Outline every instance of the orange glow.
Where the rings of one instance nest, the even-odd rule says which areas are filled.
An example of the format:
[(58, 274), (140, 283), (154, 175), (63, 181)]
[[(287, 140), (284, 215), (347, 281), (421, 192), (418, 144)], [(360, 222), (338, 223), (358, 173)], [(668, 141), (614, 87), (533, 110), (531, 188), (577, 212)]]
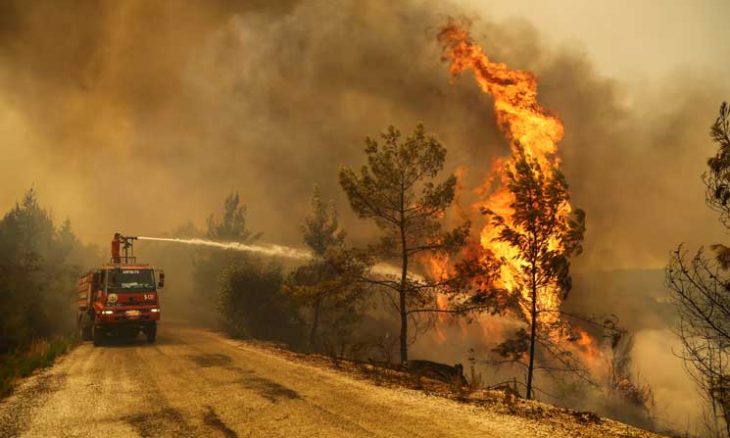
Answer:
[(610, 364), (608, 358), (598, 346), (595, 339), (585, 331), (577, 327), (573, 327), (574, 332), (577, 333), (578, 339), (574, 342), (573, 352), (579, 356), (586, 367), (590, 370), (594, 377), (605, 379)]
[[(442, 255), (435, 255), (423, 258), (424, 265), (429, 272), (432, 278), (438, 282), (445, 280), (453, 273), (448, 256)], [(445, 329), (446, 325), (449, 321), (449, 315), (446, 313), (437, 313), (436, 318), (436, 323), (434, 327), (434, 339), (439, 345), (448, 340)], [(436, 305), (439, 310), (444, 310), (449, 308), (449, 301), (447, 296), (439, 293), (436, 297)], [(462, 326), (462, 332), (465, 332), (466, 328), (463, 321), (458, 321)]]

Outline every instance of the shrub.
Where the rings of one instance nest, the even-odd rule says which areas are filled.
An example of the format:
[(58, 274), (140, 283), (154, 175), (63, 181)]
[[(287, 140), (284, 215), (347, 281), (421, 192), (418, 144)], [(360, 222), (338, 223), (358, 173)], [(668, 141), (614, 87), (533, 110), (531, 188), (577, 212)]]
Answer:
[(248, 258), (244, 258), (231, 263), (223, 272), (218, 304), (227, 331), (233, 336), (285, 343), (292, 347), (298, 347), (302, 345), (304, 330), (296, 308), (282, 289), (284, 278), (281, 266), (273, 263), (267, 264)]

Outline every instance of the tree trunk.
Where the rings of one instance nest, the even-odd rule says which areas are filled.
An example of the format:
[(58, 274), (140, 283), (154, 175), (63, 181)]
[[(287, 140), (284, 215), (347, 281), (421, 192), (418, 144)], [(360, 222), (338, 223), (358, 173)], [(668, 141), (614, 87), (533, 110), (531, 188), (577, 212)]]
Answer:
[(536, 271), (533, 265), (531, 291), (531, 327), (530, 340), (529, 359), (527, 383), (526, 394), (526, 399), (532, 399), (532, 386), (534, 366), (534, 359), (536, 335), (537, 312), (537, 308), (536, 304), (537, 298)]
[(408, 318), (406, 304), (407, 281), (408, 265), (408, 254), (406, 244), (406, 236), (404, 220), (404, 211), (405, 207), (404, 202), (404, 185), (401, 181), (400, 206), (400, 230), (402, 257), (402, 266), (401, 281), (399, 293), (399, 307), (401, 323), (400, 340), (400, 358), (401, 364), (405, 365), (408, 360), (407, 342), (408, 330)]
[(309, 339), (310, 346), (313, 350), (317, 351), (316, 339), (319, 320), (319, 316), (321, 303), (321, 297), (318, 296), (315, 300), (313, 311), (313, 318), (312, 325), (310, 330)]
[(402, 266), (401, 281), (399, 293), (399, 306), (401, 323), (400, 338), (400, 358), (401, 364), (406, 364), (408, 360), (407, 343), (408, 321), (406, 303), (407, 280), (408, 264), (408, 258), (405, 243), (405, 234), (403, 228), (401, 228), (402, 250), (403, 248), (402, 259)]

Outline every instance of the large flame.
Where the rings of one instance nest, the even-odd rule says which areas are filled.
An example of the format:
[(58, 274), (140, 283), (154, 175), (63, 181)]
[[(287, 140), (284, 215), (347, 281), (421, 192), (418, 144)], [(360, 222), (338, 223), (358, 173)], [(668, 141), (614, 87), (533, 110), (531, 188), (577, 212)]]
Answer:
[[(450, 63), (449, 70), (452, 76), (471, 70), (480, 89), (493, 98), (493, 106), (499, 127), (510, 143), (511, 152), (509, 156), (496, 159), (485, 182), (476, 192), (480, 197), (475, 206), (477, 210), (485, 208), (506, 219), (508, 225), (515, 226), (511, 221), (514, 196), (507, 188), (508, 172), (514, 170), (521, 147), (525, 156), (539, 165), (543, 174), (549, 174), (559, 167), (560, 161), (556, 154), (564, 132), (563, 125), (559, 118), (542, 107), (537, 100), (537, 77), (529, 71), (513, 70), (502, 63), (492, 62), (480, 47), (470, 37), (468, 32), (457, 23), (452, 21), (439, 32), (438, 38), (444, 49), (444, 60)], [(479, 242), (485, 254), (491, 254), (503, 261), (495, 286), (508, 291), (520, 291), (529, 301), (528, 290), (519, 286), (519, 272), (526, 262), (511, 244), (497, 240), (499, 229), (487, 223), (480, 232)], [(542, 290), (538, 296), (539, 322), (548, 325), (559, 323), (559, 311), (562, 299), (559, 288), (555, 285)], [(592, 337), (577, 328), (579, 342), (574, 347), (591, 358), (598, 355)], [(447, 260), (435, 259), (430, 262), (432, 272), (442, 276), (446, 269)], [(572, 206), (567, 201), (558, 209), (564, 220), (571, 214)], [(559, 249), (560, 241), (556, 238), (551, 240), (552, 249)], [(525, 315), (529, 317), (529, 308), (523, 308)]]
[[(455, 75), (467, 70), (471, 70), (481, 90), (492, 96), (495, 114), (500, 128), (511, 144), (512, 152), (511, 157), (495, 160), (492, 173), (498, 177), (496, 189), (492, 189), (495, 181), (488, 180), (483, 191), (486, 195), (479, 205), (488, 209), (510, 221), (514, 196), (506, 187), (507, 171), (513, 170), (518, 156), (518, 146), (522, 147), (526, 156), (537, 162), (544, 174), (551, 173), (559, 164), (556, 152), (564, 131), (563, 126), (558, 117), (543, 109), (537, 101), (537, 79), (532, 72), (510, 69), (505, 64), (491, 62), (480, 46), (472, 41), (467, 31), (452, 21), (439, 33), (439, 41), (444, 45), (444, 58), (450, 62), (450, 74)], [(481, 246), (504, 261), (498, 280), (500, 286), (507, 290), (514, 290), (517, 286), (517, 276), (520, 268), (525, 262), (510, 244), (495, 240), (500, 229), (487, 225), (482, 229), (480, 240)], [(538, 305), (542, 322), (553, 322), (557, 317), (560, 304), (559, 288), (553, 287), (539, 294)], [(567, 202), (560, 209), (562, 215), (569, 215), (572, 209)], [(559, 241), (555, 238), (551, 244), (557, 246)]]

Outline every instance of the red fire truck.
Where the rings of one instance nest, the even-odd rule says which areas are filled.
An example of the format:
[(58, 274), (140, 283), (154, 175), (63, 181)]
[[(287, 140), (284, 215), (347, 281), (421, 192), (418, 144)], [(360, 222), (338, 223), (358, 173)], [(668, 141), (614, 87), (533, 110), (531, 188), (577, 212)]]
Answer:
[(146, 264), (138, 264), (133, 250), (133, 242), (138, 238), (115, 233), (111, 246), (112, 257), (110, 263), (104, 265), (99, 269), (89, 271), (80, 278), (78, 285), (78, 301), (77, 326), (83, 340), (91, 340), (96, 347), (112, 336), (121, 336), (136, 337), (140, 331), (145, 334), (147, 342), (155, 342), (157, 327), (157, 323), (160, 319), (160, 304), (158, 292), (164, 285), (164, 272)]

